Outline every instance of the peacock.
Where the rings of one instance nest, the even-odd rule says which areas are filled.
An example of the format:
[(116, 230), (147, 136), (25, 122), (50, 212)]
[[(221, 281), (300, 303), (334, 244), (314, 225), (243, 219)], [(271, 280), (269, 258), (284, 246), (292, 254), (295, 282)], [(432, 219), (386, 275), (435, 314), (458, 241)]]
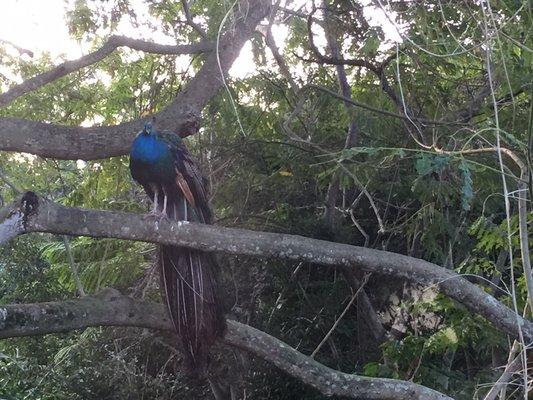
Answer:
[[(205, 375), (209, 359), (209, 349), (217, 339), (223, 336), (225, 328), (225, 321), (218, 291), (218, 270), (214, 258), (209, 253), (178, 246), (160, 245), (158, 260), (161, 280), (162, 294), (165, 300), (170, 318), (177, 334), (184, 361), (185, 372), (191, 375), (200, 376)], [(157, 131), (149, 121), (133, 142), (130, 153), (130, 169), (132, 177), (141, 184), (153, 203), (152, 214), (173, 220), (212, 224), (212, 215), (206, 190), (206, 182), (195, 160), (188, 151), (180, 136), (171, 131)]]

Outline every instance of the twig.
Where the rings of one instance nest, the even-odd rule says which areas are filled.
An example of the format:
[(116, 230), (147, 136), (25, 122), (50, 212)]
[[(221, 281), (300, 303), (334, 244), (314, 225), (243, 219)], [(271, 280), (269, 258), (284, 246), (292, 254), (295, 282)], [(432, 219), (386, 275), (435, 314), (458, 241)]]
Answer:
[(13, 43), (7, 40), (1, 39), (0, 38), (0, 43), (6, 44), (12, 47), (19, 52), (20, 56), (21, 55), (27, 54), (31, 59), (34, 55), (33, 51), (20, 47)]
[[(526, 393), (528, 382), (526, 345), (522, 327), (520, 326), (516, 293), (516, 282), (514, 273), (513, 252), (513, 247), (511, 235), (511, 215), (507, 181), (504, 171), (504, 166), (501, 148), (499, 113), (495, 90), (495, 84), (492, 72), (492, 38), (490, 33), (490, 29), (487, 17), (487, 12), (492, 14), (491, 6), (489, 1), (486, 0), (480, 4), (483, 15), (484, 33), (487, 41), (485, 53), (488, 80), (490, 88), (492, 104), (494, 112), (494, 122), (496, 129), (496, 143), (498, 159), (501, 173), (505, 210), (507, 230), (507, 243), (509, 251), (510, 269), (512, 302), (515, 315), (519, 340), (522, 347), (521, 355), (523, 362), (523, 377), (524, 393)], [(528, 296), (532, 296), (533, 294), (529, 289), (529, 282), (525, 282), (528, 284)]]
[(207, 40), (207, 35), (205, 31), (198, 24), (194, 22), (193, 18), (190, 12), (189, 5), (187, 0), (181, 0), (181, 1), (187, 22), (187, 24), (190, 26), (205, 40)]
[(337, 163), (341, 169), (351, 177), (354, 181), (354, 182), (364, 194), (367, 198), (373, 210), (377, 220), (379, 228), (378, 233), (385, 233), (386, 229), (384, 225), (378, 209), (375, 203), (373, 198), (367, 190), (365, 186), (360, 182), (356, 175), (342, 164), (341, 162), (337, 161)]
[(9, 187), (10, 187), (15, 194), (21, 194), (22, 192), (22, 190), (15, 185), (7, 175), (6, 175), (4, 170), (0, 167), (0, 179)]
[(349, 213), (352, 221), (354, 225), (363, 236), (365, 238), (364, 247), (368, 247), (369, 242), (370, 238), (369, 236), (356, 219), (352, 208), (350, 208)]
[(319, 90), (330, 95), (350, 104), (357, 107), (365, 109), (369, 111), (392, 117), (397, 118), (408, 121), (414, 120), (426, 125), (444, 125), (442, 126), (458, 125), (461, 123), (457, 122), (453, 122), (445, 121), (433, 120), (422, 118), (412, 117), (408, 117), (404, 115), (373, 107), (346, 97), (327, 88), (319, 85), (314, 84), (310, 84), (301, 89), (304, 90), (307, 88)]
[(339, 316), (336, 320), (331, 328), (322, 340), (311, 354), (309, 358), (314, 358), (315, 356), (323, 345), (329, 338), (336, 328), (344, 316), (350, 308), (357, 297), (367, 282), (370, 274), (366, 274), (363, 278), (359, 287), (352, 297), (347, 305)]
[(505, 387), (509, 382), (514, 373), (520, 370), (522, 363), (522, 359), (521, 355), (517, 355), (511, 362), (509, 362), (506, 366), (502, 374), (498, 379), (493, 385), (490, 390), (485, 396), (483, 400), (495, 400), (498, 395)]
[(71, 247), (67, 235), (62, 236), (69, 263), (70, 269), (78, 291), (79, 295), (82, 297), (86, 296), (83, 286), (79, 277), (78, 269), (74, 259)]

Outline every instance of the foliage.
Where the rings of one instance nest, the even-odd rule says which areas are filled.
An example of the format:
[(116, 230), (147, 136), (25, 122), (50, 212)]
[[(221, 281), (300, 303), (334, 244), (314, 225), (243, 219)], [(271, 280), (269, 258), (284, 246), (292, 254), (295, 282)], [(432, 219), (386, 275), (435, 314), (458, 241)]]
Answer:
[[(532, 10), (526, 1), (490, 1), (490, 10), (476, 2), (392, 2), (385, 8), (403, 36), (398, 45), (384, 28), (388, 23), (370, 18), (378, 10), (368, 2), (328, 0), (334, 20), (333, 34), (342, 44), (343, 57), (380, 63), (389, 60), (382, 70), (397, 98), (397, 103), (384, 91), (380, 78), (367, 68), (346, 66), (352, 99), (382, 112), (344, 106), (343, 102), (311, 84), (337, 91), (337, 67), (321, 63), (309, 48), (306, 20), (278, 12), (273, 26), (288, 35), (277, 43), (291, 76), (281, 73), (262, 37), (254, 34), (251, 47), (257, 70), (244, 78), (227, 77), (228, 91), (222, 90), (205, 108), (200, 133), (185, 140), (208, 174), (217, 224), (296, 234), (382, 249), (425, 259), (477, 279), (476, 283), (512, 307), (511, 286), (516, 285), (519, 313), (526, 304), (527, 295), (522, 266), (516, 205), (512, 198), (509, 216), (501, 195), (503, 176), (512, 194), (517, 188), (518, 166), (504, 155), (502, 173), (496, 152), (478, 150), (500, 144), (527, 165), (531, 144)], [(358, 305), (351, 307), (315, 359), (345, 372), (412, 380), (462, 399), (481, 398), (506, 360), (510, 343), (481, 317), (474, 317), (460, 305), (427, 289), (384, 277), (371, 276), (364, 289), (391, 336), (383, 344), (375, 341)], [(180, 375), (180, 358), (172, 349), (172, 339), (138, 329), (94, 329), (42, 337), (0, 341), (0, 395), (4, 398), (43, 399), (75, 399), (210, 398), (209, 387), (192, 383)], [(120, 49), (99, 62), (22, 96), (0, 111), (0, 115), (72, 125), (116, 124), (159, 111), (169, 103), (200, 67), (205, 57), (161, 56)], [(340, 270), (313, 265), (238, 257), (220, 257), (229, 314), (277, 337), (305, 354), (311, 354), (344, 310), (353, 293)], [(0, 199), (3, 205), (27, 187), (65, 205), (142, 213), (148, 208), (146, 197), (130, 180), (127, 157), (85, 162), (50, 160), (23, 154), (0, 154)], [(144, 38), (160, 35), (179, 44), (199, 41), (199, 32), (185, 24), (182, 2), (166, 0), (89, 2), (78, 0), (67, 2), (67, 24), (71, 35), (88, 50), (96, 49), (125, 23)], [(0, 251), (0, 303), (52, 301), (77, 295), (64, 237), (35, 234), (12, 241)], [(158, 299), (154, 246), (111, 239), (67, 238), (82, 284), (89, 294), (109, 285), (138, 298)], [(213, 375), (258, 399), (324, 398), (318, 393), (266, 363), (220, 348), (214, 356)], [(46, 53), (32, 59), (12, 55), (0, 46), (1, 63), (10, 74), (0, 74), (2, 89), (47, 70), (56, 62)], [(224, 29), (236, 23), (227, 1), (198, 0), (191, 3), (191, 12), (210, 40), (215, 40), (226, 14)], [(328, 189), (337, 176), (339, 189), (333, 225), (323, 219)], [(349, 122), (356, 121), (358, 137), (354, 146), (344, 148)], [(313, 24), (320, 50), (327, 53), (319, 25)], [(494, 90), (486, 91), (490, 64)], [(295, 94), (288, 79), (302, 89)], [(533, 218), (528, 202), (529, 227)]]

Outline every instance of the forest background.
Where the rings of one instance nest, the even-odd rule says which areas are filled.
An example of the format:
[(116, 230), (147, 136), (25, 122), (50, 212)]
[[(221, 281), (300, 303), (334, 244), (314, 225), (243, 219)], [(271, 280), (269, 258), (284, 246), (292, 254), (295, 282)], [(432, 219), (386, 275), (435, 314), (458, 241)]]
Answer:
[[(0, 189), (3, 221), (30, 200), (25, 190), (36, 192), (40, 212), (50, 209), (50, 221), (24, 213), (24, 232), (39, 231), (4, 242), (0, 256), (0, 338), (0, 396), (7, 399), (96, 399), (189, 398), (320, 399), (327, 395), (400, 399), (413, 393), (462, 399), (525, 398), (532, 384), (526, 363), (533, 336), (531, 313), (533, 294), (530, 254), (533, 191), (531, 183), (533, 48), (533, 10), (528, 0), (436, 1), (371, 0), (277, 1), (91, 1), (61, 1), (70, 40), (56, 43), (56, 53), (38, 52), (13, 38), (0, 41)], [(143, 307), (160, 302), (154, 243), (160, 241), (151, 230), (138, 240), (119, 232), (120, 225), (102, 224), (104, 232), (77, 232), (77, 208), (114, 211), (118, 221), (139, 234), (141, 222), (123, 212), (142, 214), (149, 208), (146, 197), (129, 176), (127, 150), (133, 137), (154, 113), (161, 127), (180, 131), (208, 177), (217, 226), (296, 235), (359, 247), (331, 247), (323, 242), (293, 241), (292, 236), (252, 236), (258, 250), (245, 246), (235, 230), (220, 231), (224, 243), (214, 246), (207, 231), (195, 231), (218, 255), (229, 317), (246, 325), (233, 325), (226, 342), (215, 349), (209, 382), (192, 382), (180, 373), (180, 357), (170, 332), (147, 328), (160, 327), (143, 313), (136, 321), (120, 319), (125, 310), (162, 310)], [(70, 303), (72, 321), (39, 321), (27, 304), (54, 301), (58, 317)], [(21, 319), (9, 322), (5, 316), (17, 309)], [(296, 255), (288, 255), (282, 237)], [(134, 325), (129, 327), (103, 327), (99, 325)]]

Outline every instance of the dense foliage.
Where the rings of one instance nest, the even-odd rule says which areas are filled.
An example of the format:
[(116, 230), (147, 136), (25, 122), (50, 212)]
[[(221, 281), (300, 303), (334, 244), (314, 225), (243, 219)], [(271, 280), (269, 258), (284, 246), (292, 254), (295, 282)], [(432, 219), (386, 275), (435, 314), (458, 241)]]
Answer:
[[(517, 198), (520, 167), (531, 170), (533, 67), (533, 10), (528, 0), (454, 1), (369, 1), (329, 0), (326, 24), (322, 4), (281, 2), (281, 6), (299, 11), (304, 17), (277, 10), (271, 22), (288, 74), (275, 60), (263, 34), (256, 33), (251, 42), (255, 71), (243, 78), (229, 77), (225, 89), (206, 107), (200, 132), (186, 141), (210, 179), (212, 202), (220, 225), (290, 233), (391, 251), (425, 259), (467, 275), (497, 298), (522, 313), (528, 299), (519, 240)], [(412, 380), (460, 399), (481, 398), (501, 373), (512, 343), (483, 319), (430, 288), (417, 287), (382, 276), (358, 276), (389, 336), (376, 341), (358, 303), (349, 309), (315, 358), (326, 365), (350, 373)], [(0, 341), (0, 397), (18, 399), (77, 399), (210, 398), (209, 386), (192, 383), (180, 375), (180, 356), (172, 349), (172, 338), (140, 329), (90, 328), (83, 332)], [(203, 57), (149, 55), (123, 48), (96, 64), (73, 73), (24, 96), (0, 111), (1, 115), (73, 125), (116, 124), (162, 109), (199, 68)], [(0, 252), (0, 303), (33, 302), (72, 298), (78, 292), (71, 270), (74, 262), (86, 294), (111, 286), (131, 296), (159, 300), (153, 245), (109, 239), (73, 238), (35, 233), (9, 243)], [(341, 270), (321, 268), (311, 264), (219, 256), (231, 316), (278, 337), (305, 354), (312, 354), (354, 295)], [(144, 213), (148, 201), (129, 176), (126, 157), (87, 162), (61, 161), (4, 152), (0, 157), (0, 196), (4, 204), (27, 187), (65, 205)], [(68, 1), (67, 23), (73, 37), (95, 49), (126, 20), (143, 39), (150, 39), (153, 30), (181, 44), (200, 40), (198, 32), (186, 25), (182, 2), (170, 0), (145, 1), (150, 19), (138, 19), (139, 3), (120, 0), (102, 2)], [(266, 363), (226, 348), (219, 348), (212, 367), (213, 379), (232, 384), (253, 399), (323, 398), (317, 393)], [(348, 106), (323, 88), (339, 93), (338, 69), (309, 46), (308, 22), (322, 56), (329, 56), (324, 31), (340, 45), (343, 60), (366, 60), (381, 67), (382, 78), (369, 68), (345, 65), (351, 98), (372, 109)], [(220, 24), (233, 24), (230, 2), (196, 0), (190, 6), (211, 40), (216, 40)], [(0, 48), (2, 63), (14, 76), (26, 79), (53, 66), (50, 56), (25, 58)], [(332, 221), (326, 219), (328, 191), (337, 179), (339, 188)], [(353, 145), (345, 147), (348, 126), (354, 121), (358, 133)], [(523, 398), (523, 381), (517, 378), (508, 395)], [(495, 150), (498, 145), (512, 153), (518, 162), (504, 154), (501, 163)], [(16, 83), (6, 75), (0, 75), (3, 90)], [(510, 207), (506, 211), (502, 180), (506, 182)], [(398, 29), (400, 37), (385, 32), (382, 26)], [(529, 227), (533, 218), (529, 201)], [(390, 20), (379, 13), (382, 6)], [(387, 94), (382, 76), (391, 90)]]

